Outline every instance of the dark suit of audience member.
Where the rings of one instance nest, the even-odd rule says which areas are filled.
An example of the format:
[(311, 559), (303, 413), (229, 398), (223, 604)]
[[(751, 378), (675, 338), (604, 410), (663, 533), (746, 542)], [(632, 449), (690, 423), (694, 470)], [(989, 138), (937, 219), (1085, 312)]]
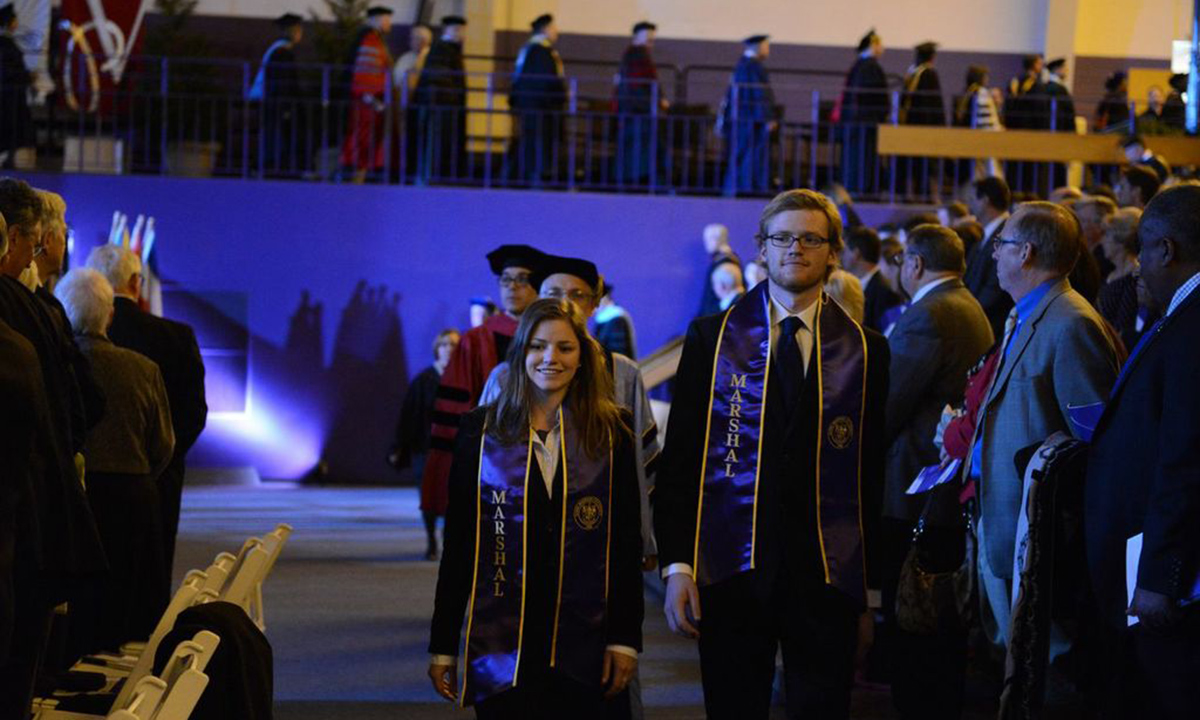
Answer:
[(887, 121), (890, 110), (890, 102), (886, 75), (878, 59), (878, 53), (882, 52), (879, 38), (872, 30), (860, 42), (858, 49), (859, 56), (847, 75), (841, 101), (840, 119), (842, 134), (842, 174), (844, 187), (852, 194), (874, 193), (877, 188), (878, 163), (877, 150), (877, 125)]
[(944, 407), (958, 405), (962, 399), (968, 371), (995, 341), (985, 313), (959, 279), (964, 263), (961, 239), (950, 229), (925, 225), (910, 236), (900, 276), (915, 298), (887, 337), (891, 353), (886, 435), (887, 451), (883, 513), (883, 533), (887, 555), (883, 586), (883, 615), (891, 621), (893, 646), (892, 689), (894, 703), (904, 718), (956, 718), (961, 715), (967, 631), (922, 635), (904, 632), (894, 624), (896, 589), (901, 567), (912, 541), (914, 527), (923, 507), (929, 502), (921, 542), (922, 556), (930, 571), (951, 571), (962, 563), (964, 535), (962, 513), (954, 491), (941, 487), (928, 494), (910, 496), (904, 493), (923, 467), (939, 464), (939, 453), (933, 438)]
[(434, 41), (425, 57), (413, 98), (417, 111), (418, 135), (418, 177), (422, 180), (454, 179), (465, 175), (467, 89), (462, 44), (443, 37)]
[[(27, 96), (33, 77), (25, 63), (25, 55), (13, 38), (3, 32), (8, 24), (8, 16), (0, 16), (0, 155), (8, 154), (3, 162), (6, 167), (12, 167), (17, 149), (31, 145), (33, 126)], [(13, 6), (9, 5), (4, 10), (11, 10)]]
[[(559, 461), (553, 482), (554, 493), (548, 493), (539, 461), (529, 462), (525, 522), (524, 592), (520, 670), (516, 687), (476, 704), (480, 717), (507, 718), (527, 717), (529, 696), (549, 698), (561, 712), (546, 707), (537, 717), (569, 717), (577, 704), (591, 709), (599, 699), (599, 676), (594, 686), (583, 684), (550, 667), (551, 645), (555, 631), (560, 556), (561, 526), (564, 510), (564, 463)], [(479, 469), (486, 408), (482, 406), (464, 415), (458, 432), (450, 481), (450, 498), (444, 532), (444, 550), (439, 573), (429, 647), (430, 654), (458, 657), (464, 617), (468, 610), (476, 568), (476, 538), (479, 522)], [(620, 645), (641, 651), (644, 608), (641, 570), (642, 548), (639, 493), (631, 435), (622, 432), (612, 448), (611, 553), (608, 569), (609, 594), (606, 605), (606, 645)], [(632, 417), (622, 412), (626, 425), (632, 428)]]
[(158, 366), (141, 354), (116, 346), (103, 335), (79, 335), (80, 346), (94, 366), (96, 377), (108, 399), (104, 418), (89, 434), (84, 454), (88, 460), (87, 493), (109, 562), (110, 576), (96, 597), (72, 603), (72, 636), (83, 644), (80, 650), (117, 649), (123, 642), (148, 638), (169, 600), (167, 570), (163, 552), (161, 504), (156, 480), (171, 460), (175, 444), (167, 393)]
[[(1099, 614), (1109, 643), (1095, 658), (1102, 671), (1094, 704), (1109, 717), (1192, 718), (1200, 700), (1200, 606), (1176, 607), (1179, 602), (1195, 596), (1200, 564), (1200, 426), (1195, 419), (1200, 400), (1200, 377), (1195, 370), (1195, 359), (1200, 353), (1200, 291), (1200, 187), (1171, 188), (1153, 199), (1139, 222), (1142, 279), (1155, 303), (1166, 308), (1164, 319), (1146, 334), (1122, 370), (1093, 435), (1085, 491), (1085, 525), (1088, 559)], [(1142, 541), (1132, 606), (1127, 602), (1126, 573), (1126, 541), (1140, 533)], [(1127, 611), (1141, 622), (1127, 629)]]
[(903, 298), (891, 287), (881, 271), (873, 273), (863, 289), (864, 295), (864, 326), (881, 333), (887, 329), (884, 325), (884, 318), (891, 310), (904, 302)]
[(701, 302), (696, 317), (701, 317), (721, 312), (720, 301), (713, 289), (712, 277), (717, 268), (726, 263), (730, 263), (741, 266), (740, 259), (734, 251), (726, 246), (711, 254), (708, 268), (705, 274), (705, 279)]
[(133, 299), (118, 295), (114, 301), (114, 319), (108, 331), (108, 338), (117, 346), (131, 349), (153, 360), (161, 372), (170, 404), (170, 414), (175, 442), (170, 464), (158, 477), (157, 488), (161, 503), (163, 551), (167, 569), (166, 580), (168, 593), (179, 519), (181, 498), (186, 466), (186, 456), (205, 426), (208, 412), (204, 384), (205, 370), (194, 332), (188, 325), (144, 312)]
[[(937, 45), (930, 43), (924, 43), (916, 48), (915, 64), (909, 70), (904, 81), (904, 91), (901, 97), (898, 118), (900, 124), (926, 126), (943, 126), (947, 123), (939, 76), (933, 65)], [(940, 159), (911, 158), (902, 158), (897, 164), (898, 176), (896, 186), (914, 194), (923, 195), (930, 191), (930, 180), (940, 181)], [(933, 188), (935, 194), (940, 193), (940, 188)]]
[(510, 161), (510, 176), (535, 183), (558, 180), (561, 155), (561, 144), (568, 93), (562, 62), (551, 41), (535, 27), (535, 35), (522, 49), (517, 59), (510, 94), (510, 107), (515, 113), (519, 132)]
[(1091, 304), (1096, 308), (1103, 281), (1100, 267), (1095, 255), (1084, 247), (1081, 251), (1079, 259), (1069, 275), (1069, 279), (1072, 287)]
[(969, 203), (973, 213), (984, 225), (983, 239), (973, 247), (967, 257), (967, 268), (963, 282), (979, 302), (988, 318), (996, 338), (1003, 338), (1006, 318), (1013, 305), (1011, 297), (1000, 287), (995, 260), (993, 256), (994, 247), (993, 242), (1009, 216), (1007, 210), (1011, 202), (1011, 196), (1007, 185), (1003, 179), (991, 177), (975, 181), (969, 195)]
[(47, 469), (43, 446), (51, 434), (42, 378), (37, 355), (32, 344), (0, 319), (0, 407), (5, 408), (0, 423), (0, 717), (26, 717), (32, 689), (34, 659), (29, 656), (34, 646), (43, 640), (49, 625), (38, 577), (42, 571), (42, 541), (38, 519), (39, 486)]

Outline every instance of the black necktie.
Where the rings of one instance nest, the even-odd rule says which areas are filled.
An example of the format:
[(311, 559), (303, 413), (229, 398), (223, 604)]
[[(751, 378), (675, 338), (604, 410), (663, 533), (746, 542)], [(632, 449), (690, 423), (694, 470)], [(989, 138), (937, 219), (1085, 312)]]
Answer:
[(782, 321), (775, 353), (779, 372), (772, 377), (779, 377), (784, 394), (786, 415), (790, 420), (798, 403), (805, 375), (803, 360), (797, 340), (796, 334), (804, 325), (798, 316), (789, 316)]

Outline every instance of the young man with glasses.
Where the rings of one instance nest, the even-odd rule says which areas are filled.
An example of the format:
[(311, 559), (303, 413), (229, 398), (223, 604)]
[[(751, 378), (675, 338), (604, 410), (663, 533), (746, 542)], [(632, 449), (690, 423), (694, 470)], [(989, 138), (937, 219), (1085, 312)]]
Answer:
[[(439, 516), (444, 516), (448, 500), (448, 481), (459, 417), (477, 406), (490, 373), (505, 355), (522, 313), (537, 297), (536, 287), (531, 284), (531, 278), (541, 270), (546, 257), (542, 252), (526, 245), (503, 245), (486, 255), (490, 268), (497, 278), (502, 312), (489, 317), (478, 327), (473, 328), (464, 334), (441, 378), (434, 404), (429, 450), (422, 479), (421, 507), (427, 526)], [(431, 544), (426, 558), (437, 560), (436, 544)]]
[(757, 246), (769, 277), (723, 314), (697, 319), (689, 328), (677, 377), (662, 468), (655, 490), (655, 531), (667, 586), (664, 611), (673, 631), (698, 640), (706, 708), (709, 718), (768, 718), (777, 652), (782, 644), (789, 717), (848, 717), (855, 664), (874, 634), (871, 607), (878, 604), (878, 529), (883, 473), (883, 413), (887, 398), (889, 353), (884, 337), (857, 324), (821, 291), (842, 247), (842, 222), (831, 200), (809, 190), (791, 190), (773, 198), (761, 215)]

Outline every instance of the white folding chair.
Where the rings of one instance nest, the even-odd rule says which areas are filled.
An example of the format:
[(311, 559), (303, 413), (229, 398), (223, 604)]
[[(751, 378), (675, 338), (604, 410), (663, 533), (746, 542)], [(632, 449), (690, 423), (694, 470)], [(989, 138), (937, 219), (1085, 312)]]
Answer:
[(270, 554), (263, 546), (262, 540), (254, 539), (255, 546), (245, 554), (231, 572), (231, 576), (219, 596), (220, 600), (234, 604), (249, 612), (249, 607), (256, 588), (262, 577), (262, 573), (268, 561)]
[(271, 533), (262, 538), (263, 548), (267, 550), (268, 556), (267, 560), (261, 571), (261, 575), (255, 584), (249, 603), (246, 607), (247, 614), (260, 630), (265, 632), (266, 628), (265, 619), (265, 607), (262, 594), (262, 587), (277, 561), (293, 530), (292, 526), (281, 522)]

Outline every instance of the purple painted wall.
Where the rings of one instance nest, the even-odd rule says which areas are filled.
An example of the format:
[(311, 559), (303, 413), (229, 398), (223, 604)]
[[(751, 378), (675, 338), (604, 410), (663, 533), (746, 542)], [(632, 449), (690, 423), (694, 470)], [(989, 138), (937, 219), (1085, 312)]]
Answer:
[[(210, 398), (233, 412), (215, 412), (192, 457), (193, 466), (255, 466), (264, 477), (300, 478), (323, 457), (333, 481), (380, 482), (394, 477), (383, 461), (407, 378), (429, 364), (431, 339), (444, 326), (466, 326), (468, 297), (497, 291), (482, 255), (501, 243), (526, 242), (553, 252), (591, 257), (617, 287), (618, 301), (632, 312), (644, 354), (684, 331), (696, 307), (706, 264), (699, 240), (704, 224), (719, 221), (729, 226), (735, 249), (749, 256), (762, 201), (519, 191), (330, 185), (283, 182), (63, 175), (27, 175), (32, 184), (62, 193), (69, 205), (68, 218), (76, 234), (75, 263), (106, 237), (114, 210), (156, 217), (160, 273), (167, 282), (166, 313), (195, 325), (207, 361)], [(895, 210), (865, 208), (867, 222), (884, 222)]]

